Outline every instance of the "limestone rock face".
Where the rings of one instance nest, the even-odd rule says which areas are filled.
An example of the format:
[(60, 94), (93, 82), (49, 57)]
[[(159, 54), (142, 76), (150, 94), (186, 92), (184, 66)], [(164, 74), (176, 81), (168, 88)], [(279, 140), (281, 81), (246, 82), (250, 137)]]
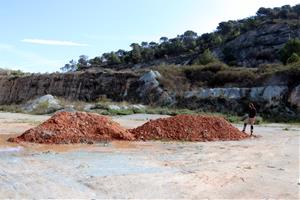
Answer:
[(284, 96), (288, 90), (288, 87), (286, 86), (267, 86), (266, 88), (265, 86), (262, 96), (263, 100), (267, 101), (271, 103), (278, 102), (283, 98), (283, 94)]
[(190, 91), (185, 93), (185, 98), (189, 98), (190, 97), (195, 96), (199, 98), (205, 99), (206, 98), (218, 98), (235, 99), (239, 99), (245, 96), (246, 96), (246, 91), (250, 89), (244, 88), (239, 88), (233, 87), (235, 88), (209, 88), (201, 89), (198, 91)]
[(257, 87), (251, 88), (250, 97), (251, 100), (256, 101), (264, 101), (268, 103), (270, 105), (276, 105), (281, 101), (288, 91), (288, 87), (286, 86), (267, 86), (265, 87)]
[(201, 88), (197, 91), (189, 91), (185, 93), (185, 98), (196, 97), (201, 99), (218, 98), (231, 99), (238, 100), (242, 98), (246, 98), (253, 101), (259, 101), (257, 102), (263, 101), (273, 105), (278, 103), (288, 91), (288, 87), (286, 86), (267, 86), (265, 87), (240, 88), (235, 87), (233, 88), (204, 88), (206, 89)]

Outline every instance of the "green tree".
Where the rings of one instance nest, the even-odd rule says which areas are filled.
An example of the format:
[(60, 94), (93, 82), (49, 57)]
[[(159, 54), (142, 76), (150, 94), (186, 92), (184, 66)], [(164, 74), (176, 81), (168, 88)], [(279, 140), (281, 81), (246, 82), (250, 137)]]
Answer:
[(217, 27), (218, 33), (219, 31), (222, 35), (226, 35), (229, 34), (233, 31), (234, 27), (234, 25), (233, 21), (229, 21), (227, 22), (223, 22), (219, 23), (219, 26)]
[(177, 38), (172, 39), (168, 40), (170, 41), (169, 50), (172, 54), (178, 54), (182, 53), (185, 49), (184, 43), (180, 40), (181, 39), (177, 37)]
[(134, 64), (140, 63), (142, 60), (141, 50), (141, 46), (139, 44), (135, 43), (134, 43), (130, 45), (132, 48), (130, 56), (131, 60)]
[[(195, 49), (196, 45), (196, 41), (197, 37), (198, 37), (196, 32), (189, 30), (187, 31), (185, 31), (183, 35), (180, 35), (176, 38), (169, 40), (170, 42), (171, 40), (175, 41), (176, 45), (180, 45), (179, 44), (178, 40), (177, 41), (173, 39), (181, 39), (179, 40), (182, 42), (183, 46), (185, 49), (185, 51), (193, 51)], [(173, 51), (173, 48), (172, 49)]]
[(84, 69), (89, 67), (89, 63), (88, 56), (84, 55), (80, 55), (79, 57), (77, 67), (78, 65), (78, 70)]
[(158, 43), (152, 41), (152, 42), (149, 43), (149, 47), (154, 49), (158, 47)]
[(121, 60), (119, 56), (114, 52), (109, 52), (111, 53), (104, 53), (102, 56), (103, 63), (104, 62), (108, 64), (109, 65), (113, 65), (122, 63), (121, 62)]
[(196, 39), (197, 37), (197, 33), (193, 31), (189, 30), (187, 31), (185, 31), (183, 35), (184, 38), (191, 38)]
[(261, 17), (266, 16), (270, 16), (272, 13), (272, 9), (271, 8), (267, 8), (261, 7), (261, 9), (260, 7), (256, 13), (256, 15)]
[(292, 56), (293, 53), (295, 53), (299, 55), (300, 55), (300, 40), (296, 38), (294, 39), (292, 39), (288, 41), (280, 51), (280, 60), (285, 64), (286, 64), (288, 59)]
[(93, 66), (98, 66), (102, 64), (102, 60), (101, 57), (96, 57), (94, 58), (89, 60), (89, 64), (91, 64)]
[(154, 59), (155, 52), (154, 49), (150, 48), (146, 48), (142, 50), (141, 54), (144, 61), (148, 61)]
[(64, 67), (61, 67), (60, 70), (64, 72), (76, 71), (78, 68), (78, 64), (75, 60), (71, 59), (73, 60), (69, 61), (69, 63), (65, 64)]
[(115, 54), (117, 53), (111, 52), (110, 55), (109, 64), (113, 65), (116, 64), (120, 64), (121, 62), (120, 58)]
[(204, 65), (214, 62), (218, 60), (212, 53), (209, 49), (206, 49), (196, 60), (195, 64), (200, 64)]
[(144, 48), (148, 48), (149, 46), (148, 42), (143, 42), (145, 41), (141, 42), (141, 46)]
[(166, 37), (161, 37), (160, 39), (160, 43), (164, 43), (168, 42), (168, 38)]

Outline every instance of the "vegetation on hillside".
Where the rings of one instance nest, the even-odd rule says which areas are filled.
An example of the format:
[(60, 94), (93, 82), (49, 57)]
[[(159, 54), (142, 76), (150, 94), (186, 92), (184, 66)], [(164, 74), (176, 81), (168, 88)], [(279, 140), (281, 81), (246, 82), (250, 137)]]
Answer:
[(205, 65), (201, 65), (182, 66), (180, 67), (176, 66), (162, 65), (151, 68), (160, 72), (164, 78), (160, 82), (164, 88), (168, 90), (175, 91), (178, 93), (190, 90), (191, 88), (204, 87), (248, 87), (259, 86), (263, 85), (273, 78), (276, 77), (281, 77), (287, 84), (292, 86), (300, 84), (300, 62), (293, 63), (286, 65), (278, 65), (270, 64), (262, 65), (257, 68), (231, 67), (223, 63), (219, 62), (215, 62)]
[(284, 64), (290, 63), (294, 63), (299, 61), (300, 60), (299, 55), (300, 57), (300, 40), (298, 39), (290, 39), (281, 50), (280, 52), (281, 60)]
[[(174, 38), (161, 37), (159, 43), (153, 42), (132, 43), (130, 46), (132, 50), (126, 51), (121, 49), (117, 51), (108, 52), (94, 58), (89, 59), (88, 56), (82, 55), (79, 57), (78, 61), (72, 60), (61, 69), (64, 71), (72, 71), (81, 70), (92, 67), (107, 67), (116, 68), (123, 66), (149, 62), (153, 60), (165, 59), (171, 57), (189, 55), (199, 56), (196, 59), (195, 64), (207, 64), (215, 59), (209, 50), (211, 50), (225, 43), (250, 30), (253, 30), (266, 23), (286, 23), (290, 26), (296, 28), (300, 28), (300, 4), (299, 4), (292, 7), (288, 5), (271, 9), (272, 8), (259, 8), (255, 16), (240, 20), (232, 20), (220, 23), (215, 31), (211, 33), (206, 33), (198, 36), (196, 32), (189, 30)], [(235, 59), (230, 53), (230, 49), (224, 49), (225, 58), (225, 62), (230, 63)], [(283, 52), (281, 55), (281, 59), (285, 64), (290, 56)], [(295, 54), (293, 57), (295, 61)]]

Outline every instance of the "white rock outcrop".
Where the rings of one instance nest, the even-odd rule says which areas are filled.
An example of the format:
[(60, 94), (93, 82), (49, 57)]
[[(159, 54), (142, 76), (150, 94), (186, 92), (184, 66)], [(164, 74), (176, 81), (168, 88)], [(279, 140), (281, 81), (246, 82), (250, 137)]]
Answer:
[(185, 93), (184, 97), (187, 98), (195, 97), (200, 99), (213, 98), (237, 99), (236, 100), (243, 98), (248, 98), (249, 100), (256, 101), (264, 101), (269, 103), (270, 104), (277, 104), (283, 97), (287, 92), (289, 87), (285, 86), (268, 86), (266, 87), (241, 88), (234, 87), (230, 88), (202, 88), (196, 91), (189, 91)]
[(62, 109), (62, 107), (59, 100), (53, 96), (49, 94), (42, 96), (28, 102), (24, 105), (22, 109), (26, 112), (38, 112), (41, 114), (51, 113), (56, 111), (60, 109)]

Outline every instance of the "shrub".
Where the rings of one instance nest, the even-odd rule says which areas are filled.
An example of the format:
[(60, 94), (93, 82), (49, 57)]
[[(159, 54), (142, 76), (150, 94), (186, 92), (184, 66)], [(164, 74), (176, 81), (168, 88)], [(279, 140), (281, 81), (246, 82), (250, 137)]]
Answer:
[(194, 64), (198, 64), (205, 65), (210, 63), (215, 62), (218, 60), (211, 52), (209, 49), (206, 49), (194, 62)]
[(19, 105), (12, 104), (10, 105), (0, 105), (0, 111), (7, 112), (19, 113), (23, 111), (22, 110)]
[(159, 65), (161, 66), (156, 66), (151, 68), (152, 70), (156, 70), (159, 71), (162, 76), (163, 77), (159, 78), (159, 82), (163, 88), (168, 90), (171, 91), (175, 91), (178, 93), (180, 93), (187, 90), (190, 86), (188, 81), (186, 81), (186, 77), (184, 73), (184, 69), (185, 67), (173, 65)]
[(49, 109), (49, 103), (48, 101), (44, 101), (44, 102), (39, 103), (35, 109), (30, 113), (34, 114), (48, 114), (50, 112)]
[(296, 38), (297, 39), (292, 39), (288, 41), (280, 51), (280, 58), (283, 63), (286, 64), (289, 58), (295, 53), (299, 55), (300, 55), (300, 40)]
[(197, 65), (199, 66), (194, 66), (186, 67), (182, 70), (184, 71), (186, 77), (191, 81), (193, 82), (197, 82), (201, 81), (202, 82), (206, 82), (210, 80), (214, 75), (214, 73), (208, 70), (204, 70), (204, 66), (201, 66)]
[(256, 77), (253, 71), (249, 70), (242, 69), (240, 70), (230, 70), (220, 71), (215, 75), (213, 79), (210, 80), (209, 85), (212, 86), (223, 86), (228, 83), (237, 83), (241, 86), (243, 86), (252, 85), (254, 82), (256, 78)]
[(228, 68), (229, 67), (225, 64), (220, 62), (216, 62), (208, 64), (201, 70), (204, 71), (210, 71), (216, 73), (216, 72), (224, 70)]
[(256, 71), (260, 74), (265, 73), (273, 73), (277, 71), (284, 66), (281, 65), (283, 64), (277, 64), (271, 63), (273, 64), (263, 64), (258, 66), (258, 71)]
[(295, 63), (300, 61), (300, 58), (298, 54), (294, 53), (287, 59), (287, 64)]

